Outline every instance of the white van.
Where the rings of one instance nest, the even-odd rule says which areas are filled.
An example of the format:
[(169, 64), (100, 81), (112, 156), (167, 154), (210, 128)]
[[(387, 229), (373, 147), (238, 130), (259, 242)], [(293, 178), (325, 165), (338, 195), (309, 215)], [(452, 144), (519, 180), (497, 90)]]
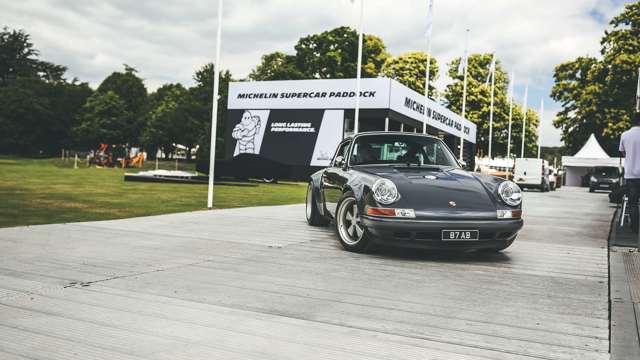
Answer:
[(515, 163), (513, 181), (522, 188), (534, 188), (539, 189), (543, 192), (546, 192), (550, 190), (549, 174), (549, 166), (548, 161), (542, 159), (532, 158), (516, 158)]

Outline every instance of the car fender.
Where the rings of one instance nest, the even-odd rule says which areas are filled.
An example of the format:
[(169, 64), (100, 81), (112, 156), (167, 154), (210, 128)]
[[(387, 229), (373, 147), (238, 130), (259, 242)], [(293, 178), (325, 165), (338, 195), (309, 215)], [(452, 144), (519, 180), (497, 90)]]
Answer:
[(327, 213), (325, 210), (323, 195), (321, 190), (322, 186), (322, 182), (323, 170), (321, 170), (316, 172), (310, 176), (310, 181), (312, 188), (313, 193), (314, 191), (316, 201), (314, 203), (318, 211), (325, 217)]

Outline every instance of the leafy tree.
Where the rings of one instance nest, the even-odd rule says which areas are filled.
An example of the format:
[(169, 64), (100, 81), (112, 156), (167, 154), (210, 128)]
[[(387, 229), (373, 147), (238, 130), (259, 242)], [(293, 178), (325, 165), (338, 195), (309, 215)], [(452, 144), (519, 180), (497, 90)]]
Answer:
[(640, 2), (634, 2), (626, 5), (622, 13), (612, 19), (610, 23), (612, 29), (605, 31), (601, 41), (601, 60), (594, 57), (582, 57), (557, 65), (554, 74), (555, 83), (550, 96), (562, 104), (563, 109), (559, 112), (553, 124), (562, 131), (562, 139), (570, 153), (576, 153), (593, 132), (603, 147), (611, 155), (618, 154), (617, 147), (621, 133), (630, 127), (630, 122), (635, 106), (635, 95), (640, 57)]
[(124, 67), (124, 72), (114, 72), (102, 81), (97, 90), (98, 92), (106, 94), (111, 91), (117, 95), (125, 104), (127, 112), (130, 116), (129, 120), (130, 124), (127, 128), (131, 131), (126, 137), (125, 143), (136, 144), (144, 126), (147, 98), (147, 90), (142, 79), (137, 74), (137, 70), (125, 64)]
[[(472, 54), (468, 60), (468, 76), (466, 110), (465, 117), (477, 125), (477, 152), (485, 156), (488, 152), (491, 88), (486, 85), (492, 54)], [(509, 101), (507, 96), (508, 78), (499, 61), (496, 62), (492, 151), (492, 156), (506, 156), (508, 136)], [(446, 103), (452, 111), (461, 114), (462, 110), (463, 88), (463, 76), (458, 74), (457, 70), (461, 59), (457, 58), (450, 64), (449, 75), (454, 81), (446, 87), (444, 94)], [(525, 136), (525, 156), (535, 156), (537, 152), (537, 146), (539, 117), (534, 110), (528, 108)], [(519, 156), (521, 148), (523, 113), (522, 108), (514, 102), (513, 112), (511, 153)]]
[(50, 82), (64, 81), (63, 76), (66, 71), (64, 66), (57, 65), (44, 61), (38, 59), (39, 51), (35, 49), (29, 35), (22, 30), (10, 30), (5, 26), (0, 32), (0, 86), (6, 86), (12, 80), (19, 78), (36, 78)]
[(79, 119), (79, 124), (75, 127), (74, 132), (82, 145), (86, 145), (92, 147), (96, 147), (99, 143), (124, 144), (130, 140), (130, 136), (132, 124), (130, 123), (131, 115), (127, 108), (127, 104), (114, 91), (107, 91), (106, 93), (100, 92), (96, 92), (89, 98), (83, 107)]
[(179, 143), (180, 134), (183, 117), (181, 111), (180, 106), (187, 94), (187, 90), (181, 84), (165, 84), (149, 97), (150, 109), (146, 124), (141, 136), (141, 142), (145, 144), (148, 148), (160, 148), (168, 156), (174, 152), (174, 143)]
[[(424, 90), (426, 74), (427, 56), (424, 52), (409, 52), (398, 56), (387, 59), (381, 70), (381, 75), (387, 77), (394, 79), (414, 90), (420, 93), (424, 94)], [(430, 80), (429, 95), (433, 98), (436, 94), (436, 90), (433, 84), (438, 79), (439, 69), (436, 58), (431, 57), (430, 70)]]
[(303, 72), (296, 67), (296, 57), (292, 55), (288, 55), (282, 52), (274, 52), (262, 56), (260, 64), (249, 74), (249, 78), (254, 81), (277, 80), (294, 80), (303, 79), (305, 76)]
[[(352, 78), (356, 76), (357, 60), (358, 36), (357, 31), (345, 26), (301, 38), (295, 46), (297, 67), (304, 73), (307, 78)], [(363, 43), (363, 66), (362, 77), (375, 77), (379, 75), (382, 66), (389, 57), (384, 44), (380, 38), (372, 35), (365, 35)]]
[[(208, 173), (210, 148), (212, 102), (214, 69), (214, 65), (210, 63), (196, 71), (194, 78), (196, 85), (189, 90), (193, 103), (192, 116), (201, 123), (200, 134), (198, 142), (197, 163), (197, 170), (203, 172)], [(216, 139), (216, 158), (224, 158), (225, 154), (224, 138), (225, 132), (226, 117), (228, 90), (229, 84), (233, 79), (231, 74), (228, 70), (220, 72), (220, 77), (217, 122)]]

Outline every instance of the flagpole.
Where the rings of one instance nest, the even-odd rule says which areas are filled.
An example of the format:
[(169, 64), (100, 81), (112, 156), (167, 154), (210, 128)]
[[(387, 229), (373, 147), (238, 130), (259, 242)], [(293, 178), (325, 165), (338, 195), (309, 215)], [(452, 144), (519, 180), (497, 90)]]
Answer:
[(360, 0), (360, 11), (358, 31), (359, 31), (358, 46), (357, 68), (356, 85), (356, 100), (354, 122), (354, 134), (358, 134), (359, 124), (360, 101), (361, 81), (361, 75), (363, 44), (363, 22), (364, 0)]
[(430, 80), (431, 47), (432, 24), (433, 20), (433, 0), (429, 0), (428, 4), (427, 19), (427, 54), (426, 74), (424, 96), (424, 102), (423, 125), (423, 133), (426, 134), (427, 130), (427, 122), (428, 114), (427, 110), (428, 106), (428, 99)]
[(492, 158), (492, 139), (493, 125), (494, 105), (494, 101), (495, 79), (495, 55), (494, 53), (492, 60), (490, 71), (491, 71), (491, 89), (490, 112), (489, 136), (488, 156), (490, 162)]
[(507, 154), (507, 159), (510, 159), (511, 141), (512, 122), (513, 106), (514, 91), (515, 83), (515, 74), (513, 71), (512, 74), (510, 82), (510, 94), (509, 115), (508, 133)]
[(538, 147), (537, 158), (540, 159), (541, 153), (541, 129), (544, 116), (544, 101), (542, 98), (540, 108), (540, 121), (538, 127)]
[(215, 62), (213, 68), (214, 73), (212, 115), (211, 129), (210, 150), (209, 172), (207, 205), (208, 209), (213, 209), (214, 182), (214, 169), (215, 165), (216, 143), (217, 117), (218, 110), (219, 84), (219, 74), (222, 68), (220, 58), (221, 44), (223, 0), (218, 0), (218, 18), (216, 42), (216, 49)]
[(524, 110), (523, 119), (522, 137), (521, 142), (521, 158), (524, 158), (524, 154), (525, 138), (526, 130), (527, 110), (527, 105), (528, 87), (528, 83), (525, 88), (524, 103), (524, 107), (523, 112)]
[[(463, 89), (462, 110), (462, 117), (465, 118), (466, 112), (467, 83), (468, 67), (468, 45), (469, 29), (466, 29), (465, 52), (465, 58), (460, 60), (465, 62), (464, 67)], [(463, 131), (461, 128), (460, 143), (460, 151), (459, 160), (463, 162), (463, 154), (464, 136)]]
[(638, 69), (638, 80), (637, 85), (636, 102), (636, 112), (640, 112), (640, 66)]

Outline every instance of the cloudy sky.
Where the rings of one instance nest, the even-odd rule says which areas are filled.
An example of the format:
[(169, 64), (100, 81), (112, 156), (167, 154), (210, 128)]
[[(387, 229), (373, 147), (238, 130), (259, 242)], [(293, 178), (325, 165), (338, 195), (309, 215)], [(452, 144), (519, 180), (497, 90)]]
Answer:
[[(167, 82), (179, 82), (190, 86), (194, 70), (214, 58), (217, 0), (87, 0), (81, 1), (59, 0), (0, 0), (0, 25), (23, 29), (30, 33), (43, 59), (68, 66), (70, 76), (97, 86), (103, 78), (126, 63), (138, 69), (150, 91)], [(552, 77), (554, 65), (581, 55), (599, 55), (599, 41), (611, 18), (621, 11), (627, 0), (435, 0), (433, 54), (443, 65), (463, 53), (463, 35), (466, 28), (471, 29), (470, 52), (496, 52), (507, 71), (516, 71), (516, 97), (521, 102), (526, 81), (530, 84), (529, 105), (538, 108), (541, 100), (546, 101), (542, 133), (543, 145), (560, 145), (559, 132), (550, 124), (559, 106), (548, 97), (553, 81)], [(230, 69), (236, 78), (244, 78), (259, 61), (262, 54), (274, 51), (293, 52), (293, 44), (302, 36), (344, 25), (357, 26), (358, 9), (347, 0), (227, 0), (224, 6), (222, 67)], [(427, 0), (365, 0), (365, 32), (381, 36), (393, 55), (414, 50), (425, 50), (425, 17)], [(443, 76), (437, 83), (442, 89), (449, 80)]]

